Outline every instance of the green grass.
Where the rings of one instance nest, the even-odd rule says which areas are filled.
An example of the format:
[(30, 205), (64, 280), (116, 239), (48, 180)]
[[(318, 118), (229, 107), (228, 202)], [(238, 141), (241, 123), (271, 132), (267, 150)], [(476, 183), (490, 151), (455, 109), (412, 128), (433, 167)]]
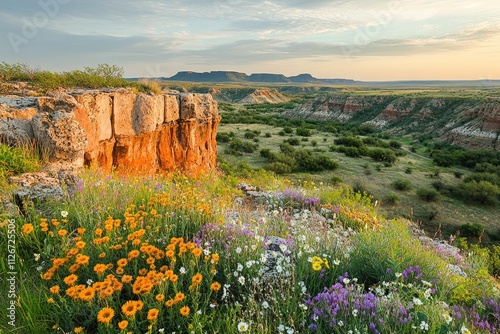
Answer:
[[(335, 187), (306, 180), (294, 181), (275, 177), (267, 172), (250, 173), (244, 178), (213, 173), (196, 179), (188, 179), (181, 175), (150, 177), (124, 177), (87, 171), (82, 176), (82, 183), (62, 200), (49, 202), (42, 210), (36, 206), (23, 217), (15, 218), (17, 288), (16, 323), (21, 333), (56, 333), (62, 331), (74, 333), (80, 326), (88, 333), (118, 333), (118, 323), (128, 320), (127, 329), (135, 333), (187, 332), (204, 333), (238, 333), (248, 326), (247, 332), (261, 334), (281, 332), (316, 333), (310, 326), (315, 325), (324, 332), (332, 318), (323, 315), (314, 318), (314, 310), (326, 307), (320, 300), (327, 293), (336, 296), (333, 286), (346, 296), (347, 307), (336, 317), (346, 326), (334, 330), (340, 334), (346, 329), (366, 329), (374, 319), (380, 331), (406, 333), (424, 320), (433, 331), (445, 326), (454, 331), (464, 326), (479, 333), (487, 333), (476, 326), (472, 318), (457, 318), (448, 324), (443, 320), (444, 302), (456, 306), (465, 314), (485, 297), (499, 299), (494, 293), (493, 282), (484, 270), (484, 263), (472, 257), (462, 261), (470, 279), (461, 279), (446, 271), (443, 266), (450, 261), (422, 246), (410, 236), (407, 223), (402, 219), (392, 221), (384, 219), (370, 198), (353, 192), (347, 187)], [(241, 199), (242, 194), (234, 187), (242, 181), (282, 195), (258, 202)], [(77, 276), (75, 286), (96, 291), (89, 301), (80, 300), (86, 296), (70, 297), (72, 284), (64, 281), (72, 272)], [(362, 313), (356, 303), (367, 298), (381, 298), (386, 295), (369, 314), (376, 313), (375, 319)], [(260, 269), (272, 258), (283, 274), (269, 280), (265, 279)], [(121, 309), (127, 301), (142, 301), (142, 310), (128, 316)], [(106, 307), (113, 308), (114, 315), (109, 324), (98, 323), (98, 314)], [(280, 237), (285, 242), (267, 256), (266, 250), (269, 237)], [(0, 221), (0, 247), (7, 248), (7, 221)], [(397, 312), (404, 306), (411, 316), (407, 323), (399, 324)], [(164, 305), (180, 291), (185, 298), (171, 306)], [(3, 278), (9, 269), (3, 257), (0, 261), (0, 274)], [(155, 320), (147, 319), (148, 311), (157, 309), (160, 316)], [(113, 290), (105, 290), (99, 282), (113, 282)], [(98, 264), (109, 265), (103, 274), (97, 273)], [(132, 275), (131, 283), (118, 284), (126, 275)], [(202, 282), (193, 286), (193, 278), (202, 273)], [(4, 310), (10, 298), (1, 298), (0, 307)], [(157, 283), (139, 285), (147, 277)], [(182, 316), (179, 310), (189, 306), (189, 314)], [(396, 288), (390, 296), (384, 292), (388, 287)], [(74, 269), (70, 269), (85, 256), (89, 257)], [(157, 281), (155, 277), (160, 272), (168, 275)], [(480, 317), (487, 317), (489, 310), (481, 310)], [(136, 258), (129, 256), (134, 249), (140, 255)], [(123, 266), (118, 264), (119, 259), (129, 259)], [(134, 294), (134, 286), (145, 290)], [(211, 287), (214, 282), (220, 283), (220, 289)], [(176, 275), (176, 283), (171, 282), (172, 273)], [(359, 313), (357, 317), (352, 316), (355, 307)], [(417, 297), (423, 305), (414, 305)], [(430, 291), (428, 284), (437, 290)]]
[[(299, 147), (320, 151), (339, 162), (340, 167), (333, 172), (309, 173), (301, 173), (286, 175), (289, 179), (309, 179), (317, 183), (321, 182), (328, 183), (333, 175), (340, 177), (346, 185), (353, 185), (357, 182), (363, 184), (368, 192), (378, 200), (383, 210), (388, 217), (396, 217), (403, 216), (419, 222), (432, 235), (437, 232), (445, 237), (451, 234), (456, 234), (464, 223), (480, 223), (486, 227), (488, 233), (495, 236), (500, 228), (497, 218), (500, 214), (499, 206), (488, 206), (465, 203), (449, 196), (441, 195), (438, 201), (434, 202), (421, 201), (415, 191), (421, 187), (432, 188), (432, 183), (437, 179), (432, 177), (436, 171), (440, 171), (438, 178), (448, 186), (455, 187), (462, 181), (454, 176), (454, 171), (460, 171), (465, 176), (472, 172), (462, 167), (450, 167), (444, 168), (435, 166), (431, 161), (409, 153), (399, 158), (393, 166), (379, 168), (380, 164), (367, 157), (357, 158), (351, 158), (337, 152), (330, 152), (329, 148), (338, 136), (331, 133), (317, 131), (313, 131), (307, 142), (301, 142)], [(224, 154), (227, 143), (218, 143), (218, 151), (221, 158), (232, 164), (246, 163), (253, 168), (266, 168), (269, 162), (258, 153), (262, 149), (269, 149), (274, 152), (278, 152), (280, 143), (291, 137), (302, 138), (293, 134), (284, 136), (278, 134), (283, 128), (262, 124), (221, 124), (218, 130), (222, 132), (228, 132), (233, 131), (237, 137), (245, 140), (243, 135), (246, 129), (260, 131), (259, 146), (255, 153), (238, 156)], [(399, 200), (397, 204), (385, 203), (384, 199), (393, 182), (400, 179), (407, 180), (414, 186), (411, 190), (403, 192), (398, 191)], [(427, 156), (426, 148), (422, 144), (405, 137), (400, 140), (405, 147), (416, 146), (416, 153)], [(366, 165), (371, 171), (370, 175), (365, 174)], [(271, 133), (272, 138), (266, 138), (264, 133)], [(412, 170), (411, 174), (405, 173), (408, 168)], [(317, 141), (317, 146), (312, 146), (313, 141)], [(485, 237), (483, 241), (487, 243), (489, 239)]]

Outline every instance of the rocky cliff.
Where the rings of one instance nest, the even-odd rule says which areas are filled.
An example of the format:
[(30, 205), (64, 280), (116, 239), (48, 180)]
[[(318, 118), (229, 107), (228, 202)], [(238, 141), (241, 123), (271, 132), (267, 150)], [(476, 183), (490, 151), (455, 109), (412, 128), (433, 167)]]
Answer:
[(0, 97), (0, 139), (13, 144), (33, 138), (47, 152), (51, 163), (68, 164), (75, 167), (95, 165), (106, 171), (116, 170), (128, 173), (155, 173), (165, 171), (180, 171), (190, 175), (196, 175), (214, 168), (216, 163), (216, 132), (219, 121), (217, 102), (213, 100), (211, 94), (192, 94), (188, 93), (156, 95), (136, 94), (126, 89), (86, 91), (69, 91), (52, 96), (40, 97)]
[(331, 94), (313, 99), (298, 107), (285, 113), (289, 117), (319, 120), (333, 120), (374, 126), (399, 135), (409, 134), (426, 135), (468, 148), (482, 148), (500, 150), (498, 139), (500, 135), (500, 98), (415, 97), (395, 95), (363, 95)]

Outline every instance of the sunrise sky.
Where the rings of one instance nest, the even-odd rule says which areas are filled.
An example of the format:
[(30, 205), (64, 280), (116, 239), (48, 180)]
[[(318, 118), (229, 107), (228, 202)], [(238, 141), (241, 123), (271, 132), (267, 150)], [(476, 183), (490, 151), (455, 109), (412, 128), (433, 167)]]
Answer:
[(357, 80), (500, 79), (500, 0), (479, 1), (461, 0), (391, 0), (387, 1), (367, 0), (274, 0), (270, 1), (214, 0), (185, 0), (181, 1), (139, 0), (31, 0), (14, 1), (1, 0), (0, 13), (0, 60), (8, 63), (23, 62), (52, 71), (72, 70), (103, 63), (114, 64), (124, 67), (126, 77), (169, 77), (182, 70), (202, 71), (231, 70), (249, 74), (265, 72), (292, 75), (307, 73), (319, 78), (348, 78)]

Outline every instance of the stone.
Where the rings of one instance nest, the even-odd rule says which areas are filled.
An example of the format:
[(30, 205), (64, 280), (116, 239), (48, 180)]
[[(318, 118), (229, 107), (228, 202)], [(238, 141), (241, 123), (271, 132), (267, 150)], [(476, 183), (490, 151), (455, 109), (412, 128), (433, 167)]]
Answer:
[(136, 134), (134, 130), (132, 120), (132, 116), (135, 104), (136, 95), (128, 90), (123, 89), (112, 93), (113, 105), (113, 128), (115, 136), (132, 136)]
[(164, 105), (164, 97), (161, 95), (152, 95), (140, 94), (136, 96), (132, 117), (132, 123), (135, 134), (149, 133), (155, 131), (160, 124), (162, 124), (165, 116)]
[(62, 188), (59, 179), (51, 176), (46, 172), (39, 172), (35, 173), (25, 173), (18, 176), (9, 177), (9, 181), (21, 188), (13, 192), (18, 206), (22, 209), (22, 203), (26, 200), (44, 200), (48, 198), (62, 198), (63, 194)]
[[(0, 104), (0, 140), (10, 145), (22, 145), (29, 141), (33, 136), (33, 131), (31, 125), (31, 120), (37, 113), (37, 109), (31, 106), (24, 109), (17, 109), (20, 104), (12, 103)], [(9, 104), (15, 105), (17, 107), (13, 107)], [(20, 106), (25, 106), (21, 102)]]
[(173, 95), (167, 94), (165, 95), (164, 96), (164, 122), (168, 123), (171, 122), (175, 122), (179, 120), (180, 116), (180, 104), (179, 95)]
[(193, 118), (199, 119), (212, 118), (218, 116), (218, 106), (217, 101), (213, 100), (212, 95), (208, 94), (204, 94), (182, 93), (180, 96), (180, 119), (185, 120)]

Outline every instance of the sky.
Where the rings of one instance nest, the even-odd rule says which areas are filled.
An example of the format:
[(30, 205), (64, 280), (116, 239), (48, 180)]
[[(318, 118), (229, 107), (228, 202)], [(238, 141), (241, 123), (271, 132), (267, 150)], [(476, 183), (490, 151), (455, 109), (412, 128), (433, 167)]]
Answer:
[(309, 73), (318, 78), (344, 78), (368, 81), (403, 80), (461, 80), (500, 79), (500, 0), (390, 0), (386, 1), (370, 0), (251, 0), (171, 0), (0, 0), (0, 62), (13, 63), (21, 62), (37, 68), (54, 71), (67, 71), (105, 63), (124, 67), (126, 77), (169, 77), (180, 71), (202, 72), (224, 70), (250, 73), (280, 73), (288, 76)]

